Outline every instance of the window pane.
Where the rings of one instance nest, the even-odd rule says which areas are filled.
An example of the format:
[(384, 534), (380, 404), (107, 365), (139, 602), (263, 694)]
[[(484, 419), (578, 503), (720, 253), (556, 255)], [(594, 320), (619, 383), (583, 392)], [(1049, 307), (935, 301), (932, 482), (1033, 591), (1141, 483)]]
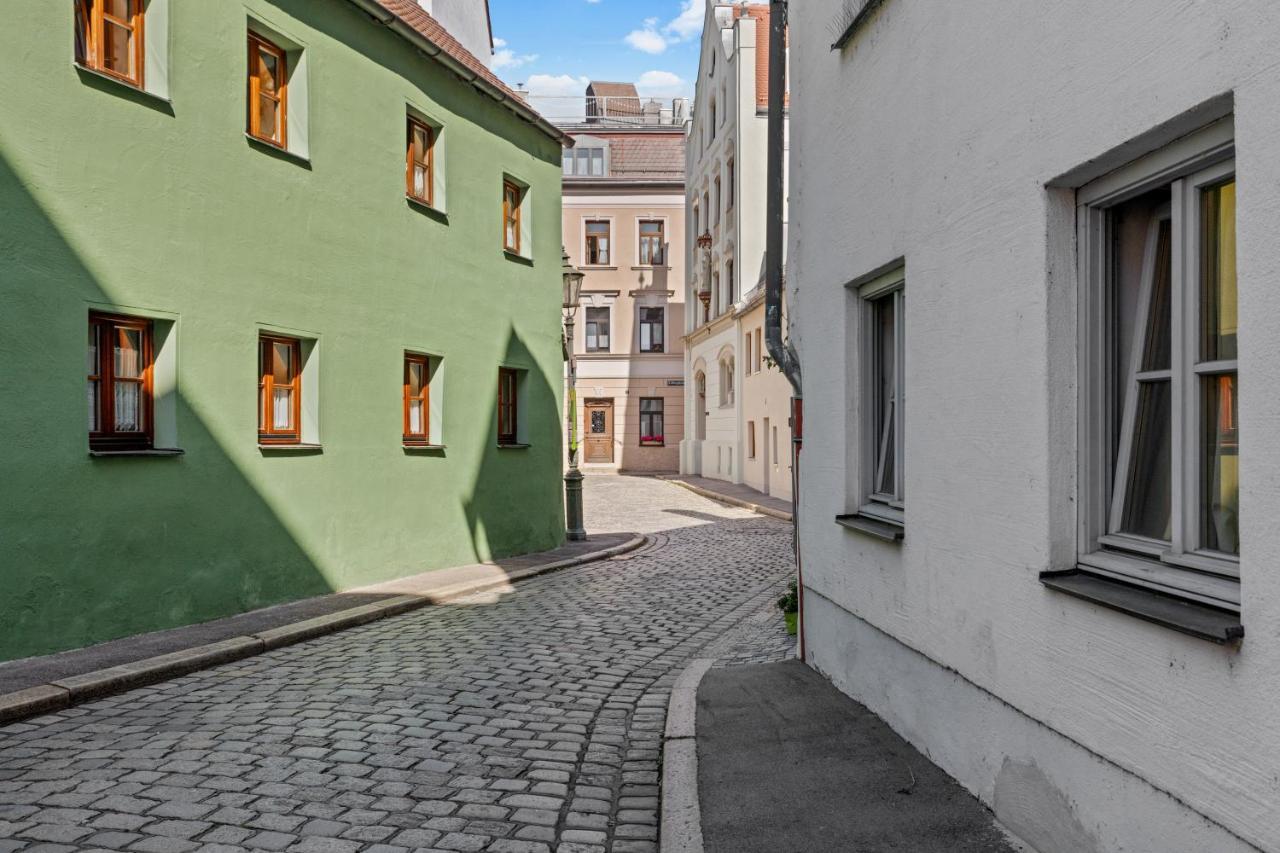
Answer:
[(104, 0), (103, 7), (105, 14), (124, 21), (130, 20), (130, 10), (131, 0)]
[(421, 362), (415, 361), (409, 362), (409, 377), (410, 393), (413, 395), (420, 395), (424, 385), (425, 367)]
[(1201, 495), (1202, 540), (1205, 548), (1235, 555), (1239, 554), (1238, 528), (1239, 474), (1237, 408), (1237, 378), (1235, 374), (1202, 377), (1201, 383), (1203, 426), (1202, 478)]
[(1126, 490), (1126, 501), (1121, 528), (1123, 532), (1168, 541), (1171, 536), (1171, 389), (1169, 381), (1141, 383), (1139, 387), (1130, 466)]
[(273, 94), (277, 93), (278, 69), (278, 58), (273, 54), (263, 49), (259, 48), (258, 54), (259, 58), (259, 64), (258, 75), (260, 92)]
[(272, 347), (273, 358), (272, 371), (273, 382), (280, 384), (290, 384), (293, 379), (292, 348), (289, 344), (281, 342), (273, 342)]
[(873, 415), (877, 430), (876, 459), (874, 491), (883, 494), (892, 495), (894, 491), (895, 475), (895, 380), (894, 373), (895, 351), (895, 334), (894, 297), (892, 294), (873, 301), (873, 356), (874, 360)]
[(97, 432), (99, 429), (99, 392), (100, 394), (99, 382), (95, 380), (89, 380), (88, 385), (88, 427), (91, 432)]
[(589, 221), (586, 226), (588, 234), (597, 235), (602, 235), (607, 236), (609, 229), (609, 223), (605, 221)]
[(278, 107), (276, 101), (265, 95), (259, 95), (259, 134), (272, 140), (278, 138)]
[(427, 171), (422, 165), (415, 165), (414, 170), (414, 195), (420, 198), (425, 198), (427, 195)]
[(1142, 370), (1162, 370), (1170, 368), (1171, 310), (1171, 220), (1163, 220), (1159, 225), (1156, 250), (1156, 259), (1149, 306), (1148, 327), (1142, 365)]
[(415, 400), (411, 400), (409, 406), (409, 432), (412, 434), (421, 434), (424, 432), (423, 425), (423, 401), (419, 399)]
[(129, 28), (104, 20), (102, 33), (103, 43), (103, 68), (130, 78), (134, 77), (132, 42), (133, 34)]
[(1202, 335), (1202, 360), (1234, 360), (1237, 356), (1237, 300), (1235, 225), (1235, 185), (1233, 181), (1205, 191), (1202, 197)]
[(573, 172), (574, 153), (571, 149), (564, 152), (562, 162), (562, 167), (563, 175), (568, 176), (572, 176)]
[(274, 387), (272, 398), (272, 416), (271, 425), (273, 429), (285, 431), (293, 429), (293, 388)]
[(89, 375), (96, 375), (99, 370), (99, 351), (98, 347), (99, 333), (99, 327), (92, 323), (88, 328), (87, 372)]
[(114, 352), (114, 375), (119, 378), (130, 379), (141, 378), (143, 369), (142, 331), (137, 329), (116, 329)]
[(119, 432), (138, 432), (144, 429), (141, 408), (142, 388), (139, 382), (118, 381), (113, 384), (114, 390), (114, 429)]
[(606, 415), (604, 411), (596, 409), (591, 412), (590, 423), (590, 430), (592, 434), (604, 434), (606, 431)]
[(604, 172), (604, 154), (603, 149), (591, 149), (591, 176), (603, 176)]

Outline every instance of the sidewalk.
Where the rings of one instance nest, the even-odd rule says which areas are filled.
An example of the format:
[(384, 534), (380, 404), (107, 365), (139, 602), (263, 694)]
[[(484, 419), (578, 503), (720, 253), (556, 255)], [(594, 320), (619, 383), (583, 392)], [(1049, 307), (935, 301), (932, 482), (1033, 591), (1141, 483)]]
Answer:
[(1028, 849), (1009, 839), (983, 805), (868, 710), (842, 694), (801, 661), (708, 670), (698, 687), (696, 734), (702, 833), (705, 853), (877, 853), (893, 851), (916, 853), (1012, 853)]
[(483, 590), (500, 588), (523, 578), (620, 554), (640, 547), (646, 538), (630, 533), (591, 535), (585, 542), (571, 542), (550, 551), (423, 573), (370, 586), (296, 601), (204, 623), (119, 639), (85, 648), (0, 664), (0, 723), (67, 707), (79, 702), (210, 667)]
[(790, 501), (766, 495), (748, 486), (715, 479), (683, 475), (671, 475), (664, 478), (705, 497), (748, 509), (786, 521), (793, 521), (793, 507)]

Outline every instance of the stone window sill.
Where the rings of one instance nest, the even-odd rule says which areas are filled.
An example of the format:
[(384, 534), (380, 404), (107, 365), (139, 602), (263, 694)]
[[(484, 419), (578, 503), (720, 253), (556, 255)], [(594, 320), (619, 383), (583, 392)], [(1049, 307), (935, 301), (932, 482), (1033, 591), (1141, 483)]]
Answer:
[(534, 265), (533, 259), (522, 254), (504, 248), (503, 252), (506, 258), (511, 261), (525, 265), (530, 266)]
[(419, 452), (422, 453), (428, 453), (444, 451), (447, 446), (442, 444), (416, 443), (406, 443), (403, 444), (403, 450), (407, 453)]
[(497, 448), (501, 450), (520, 449), (527, 449), (531, 447), (531, 445), (524, 443), (498, 443)]
[(245, 132), (244, 137), (250, 145), (266, 153), (294, 163), (311, 170), (311, 162), (309, 158), (289, 150), (278, 145)]
[(153, 449), (122, 449), (118, 450), (96, 449), (90, 449), (89, 456), (95, 458), (125, 458), (129, 457), (148, 458), (173, 458), (185, 455), (185, 450), (177, 448), (155, 448)]
[(270, 453), (318, 454), (323, 452), (323, 445), (319, 444), (295, 443), (297, 444), (263, 444), (259, 443), (258, 448), (261, 452)]
[(1224, 645), (1237, 643), (1243, 639), (1245, 632), (1239, 614), (1094, 574), (1082, 567), (1070, 570), (1043, 572), (1039, 576), (1042, 583), (1050, 589), (1196, 637)]
[(899, 543), (905, 538), (905, 526), (859, 512), (835, 516), (836, 523), (850, 530), (891, 543)]

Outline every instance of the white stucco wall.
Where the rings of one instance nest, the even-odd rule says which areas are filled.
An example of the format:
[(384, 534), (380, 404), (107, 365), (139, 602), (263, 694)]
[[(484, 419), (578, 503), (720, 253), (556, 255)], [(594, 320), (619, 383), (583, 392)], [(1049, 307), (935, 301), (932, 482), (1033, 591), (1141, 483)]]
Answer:
[(478, 58), (488, 65), (492, 59), (489, 12), (485, 0), (418, 0), (419, 4), (448, 30), (452, 36)]
[[(1105, 0), (933, 3), (888, 0), (844, 51), (828, 50), (838, 10), (825, 0), (791, 0), (792, 135), (789, 285), (800, 290), (795, 335), (804, 367), (806, 423), (800, 504), (810, 660), (850, 694), (867, 703), (1044, 850), (1160, 851), (1280, 850), (1280, 525), (1280, 394), (1270, 393), (1280, 371), (1280, 15), (1274, 0)], [(1233, 93), (1237, 149), (1240, 358), (1242, 617), (1248, 635), (1239, 649), (1218, 646), (1054, 593), (1037, 581), (1039, 571), (1073, 567), (1076, 556), (1076, 325), (1073, 192), (1047, 189), (1045, 183), (1228, 91)], [(856, 417), (846, 283), (900, 257), (907, 259), (906, 540), (891, 546), (834, 525), (833, 516), (851, 510)]]

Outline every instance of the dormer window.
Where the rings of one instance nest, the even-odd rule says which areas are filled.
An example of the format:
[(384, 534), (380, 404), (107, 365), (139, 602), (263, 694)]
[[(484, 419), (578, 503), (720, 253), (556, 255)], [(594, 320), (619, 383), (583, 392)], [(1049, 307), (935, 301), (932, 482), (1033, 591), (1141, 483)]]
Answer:
[(606, 177), (606, 147), (602, 145), (587, 145), (580, 141), (576, 147), (565, 151), (563, 159), (563, 175), (567, 177)]

